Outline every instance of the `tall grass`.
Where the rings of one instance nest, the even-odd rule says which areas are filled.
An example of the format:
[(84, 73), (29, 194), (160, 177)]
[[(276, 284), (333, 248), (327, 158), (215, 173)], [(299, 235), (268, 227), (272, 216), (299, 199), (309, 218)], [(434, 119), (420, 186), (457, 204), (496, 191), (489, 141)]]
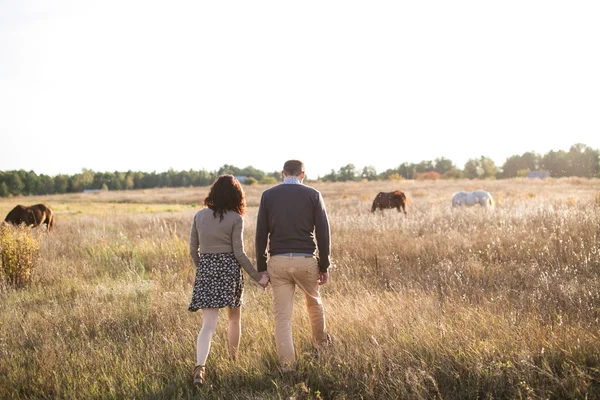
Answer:
[(23, 224), (16, 226), (2, 222), (0, 225), (0, 280), (1, 280), (13, 287), (22, 287), (27, 285), (31, 282), (32, 275), (39, 259), (41, 237), (40, 230), (45, 228), (34, 229), (30, 229)]
[[(333, 238), (331, 281), (322, 287), (328, 328), (334, 339), (334, 347), (317, 355), (311, 350), (309, 325), (301, 296), (297, 296), (294, 317), (294, 334), (299, 363), (295, 371), (284, 376), (278, 372), (272, 332), (270, 289), (264, 292), (246, 276), (240, 360), (236, 364), (227, 360), (226, 319), (221, 318), (208, 361), (206, 386), (195, 390), (191, 384), (195, 339), (201, 324), (201, 314), (187, 312), (194, 274), (187, 248), (189, 229), (195, 208), (181, 200), (179, 209), (154, 211), (160, 201), (178, 204), (177, 196), (198, 204), (202, 202), (187, 191), (153, 193), (154, 208), (132, 208), (125, 191), (106, 199), (111, 208), (105, 208), (101, 196), (76, 214), (58, 214), (55, 230), (41, 241), (41, 261), (30, 286), (20, 289), (0, 285), (0, 398), (297, 399), (347, 399), (600, 398), (600, 212), (597, 180), (560, 180), (532, 181), (517, 179), (509, 181), (483, 182), (459, 181), (316, 184), (326, 200)], [(479, 209), (450, 210), (452, 192), (483, 187), (493, 194), (498, 205), (492, 214)], [(409, 200), (407, 217), (392, 210), (370, 214), (370, 204), (375, 193), (398, 188), (406, 192)], [(249, 207), (245, 232), (246, 250), (252, 258), (257, 199), (265, 186), (247, 188)], [(79, 204), (65, 197), (63, 207)], [(0, 203), (0, 210), (12, 208), (7, 201)], [(118, 197), (126, 203), (109, 203)]]

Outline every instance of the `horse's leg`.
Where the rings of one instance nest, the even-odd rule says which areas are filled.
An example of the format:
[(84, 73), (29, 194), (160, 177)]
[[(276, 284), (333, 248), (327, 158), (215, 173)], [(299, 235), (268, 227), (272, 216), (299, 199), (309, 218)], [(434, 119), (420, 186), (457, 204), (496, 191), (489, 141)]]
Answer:
[(54, 221), (53, 214), (51, 211), (48, 213), (47, 222), (48, 231), (49, 233), (52, 229)]

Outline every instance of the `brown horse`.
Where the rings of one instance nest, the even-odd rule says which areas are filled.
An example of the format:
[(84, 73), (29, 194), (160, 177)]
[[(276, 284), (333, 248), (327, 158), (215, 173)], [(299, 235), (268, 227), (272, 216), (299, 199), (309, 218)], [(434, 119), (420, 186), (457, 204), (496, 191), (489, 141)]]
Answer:
[(401, 209), (406, 216), (406, 208), (407, 200), (406, 195), (401, 191), (397, 190), (393, 192), (382, 192), (378, 193), (374, 200), (372, 205), (371, 212), (375, 212), (378, 208), (383, 212), (384, 209), (389, 209), (396, 208), (399, 213)]
[(36, 227), (43, 224), (47, 226), (48, 231), (52, 230), (54, 223), (54, 218), (52, 210), (44, 204), (36, 204), (29, 207), (21, 205), (16, 206), (6, 215), (5, 222), (15, 225), (19, 225), (23, 223), (27, 225)]

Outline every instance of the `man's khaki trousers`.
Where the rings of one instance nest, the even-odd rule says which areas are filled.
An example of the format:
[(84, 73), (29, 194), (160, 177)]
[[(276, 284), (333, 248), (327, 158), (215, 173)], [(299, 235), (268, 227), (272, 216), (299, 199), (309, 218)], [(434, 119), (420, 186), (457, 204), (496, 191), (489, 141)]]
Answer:
[(292, 315), (295, 290), (296, 286), (304, 293), (310, 322), (312, 330), (313, 343), (316, 348), (323, 344), (327, 343), (327, 336), (325, 324), (325, 316), (318, 285), (319, 272), (316, 258), (311, 256), (276, 255), (269, 258), (267, 268), (271, 283), (273, 296), (274, 332), (277, 353), (282, 366), (290, 366), (295, 360), (295, 353), (292, 334)]

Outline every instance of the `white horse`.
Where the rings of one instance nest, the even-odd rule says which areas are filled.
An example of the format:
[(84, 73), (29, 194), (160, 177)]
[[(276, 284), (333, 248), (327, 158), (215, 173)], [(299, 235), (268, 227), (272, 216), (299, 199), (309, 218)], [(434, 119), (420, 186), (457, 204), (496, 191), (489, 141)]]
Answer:
[(494, 201), (490, 193), (486, 191), (482, 190), (477, 190), (473, 192), (466, 192), (462, 191), (455, 194), (452, 199), (452, 207), (465, 206), (473, 206), (479, 204), (485, 208), (494, 208)]

